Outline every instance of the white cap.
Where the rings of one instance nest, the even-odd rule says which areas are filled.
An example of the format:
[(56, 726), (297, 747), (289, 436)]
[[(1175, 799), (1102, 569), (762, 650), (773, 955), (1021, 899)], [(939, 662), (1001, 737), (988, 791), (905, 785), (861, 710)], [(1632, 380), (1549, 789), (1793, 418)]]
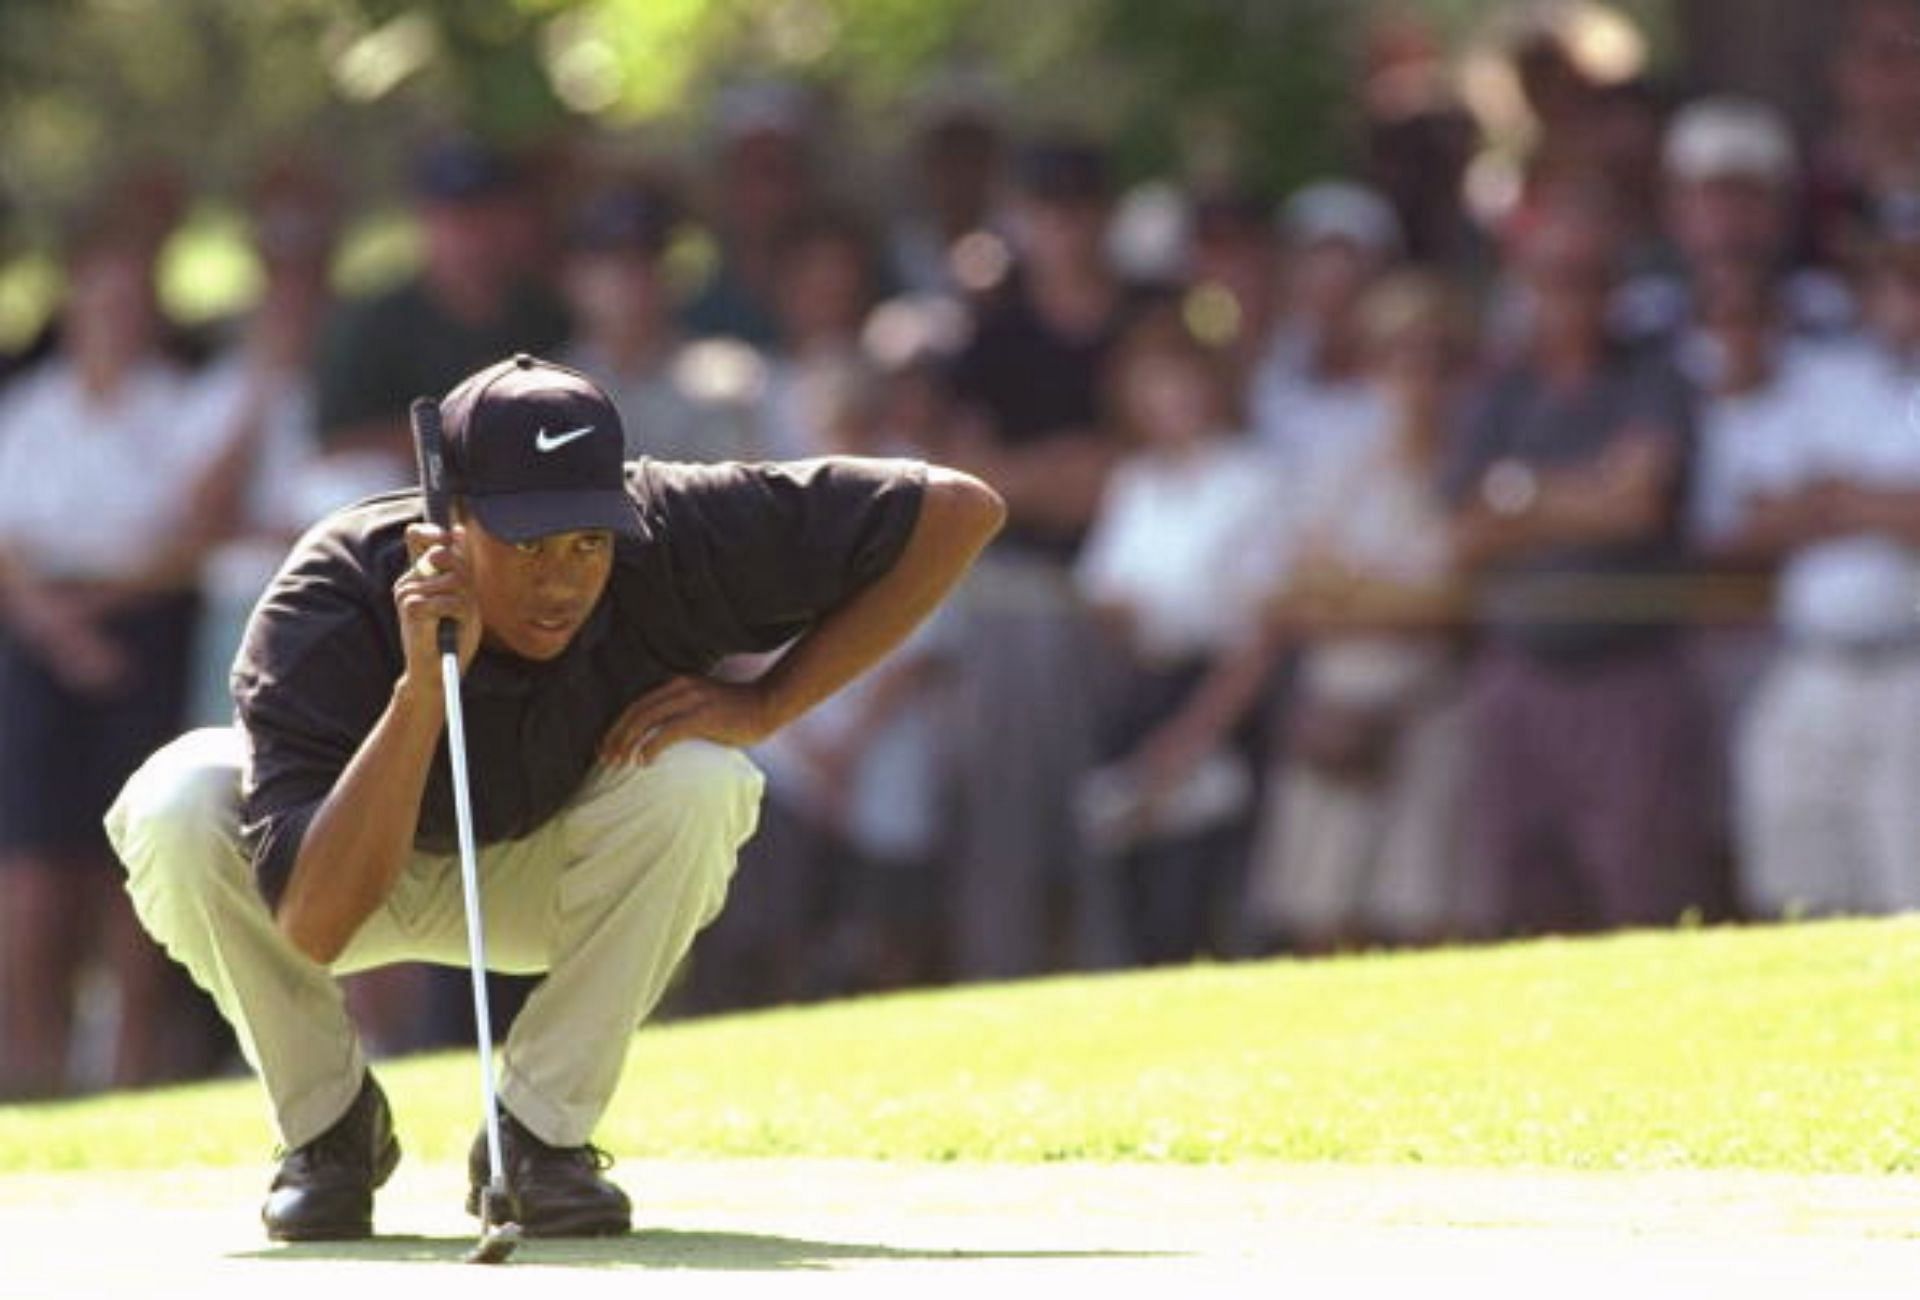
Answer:
[(1753, 179), (1778, 185), (1792, 181), (1798, 167), (1794, 140), (1783, 116), (1766, 104), (1738, 97), (1713, 97), (1694, 101), (1675, 116), (1666, 136), (1663, 161), (1669, 174), (1682, 180)]
[(1347, 180), (1325, 180), (1306, 185), (1283, 203), (1279, 216), (1281, 235), (1293, 244), (1303, 246), (1333, 239), (1345, 240), (1378, 257), (1394, 257), (1403, 250), (1404, 239), (1397, 214), (1382, 194), (1367, 186)]

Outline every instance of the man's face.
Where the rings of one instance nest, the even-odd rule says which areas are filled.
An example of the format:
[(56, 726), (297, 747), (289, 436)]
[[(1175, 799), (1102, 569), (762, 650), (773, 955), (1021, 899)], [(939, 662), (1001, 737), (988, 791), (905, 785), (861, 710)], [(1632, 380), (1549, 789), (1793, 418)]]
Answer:
[(1019, 205), (1026, 255), (1037, 265), (1049, 268), (1076, 268), (1100, 262), (1103, 257), (1110, 209), (1104, 201), (1096, 198), (1039, 197), (1029, 195)]
[(640, 329), (656, 329), (665, 323), (671, 306), (668, 287), (655, 258), (637, 251), (582, 250), (570, 255), (564, 266), (560, 282), (569, 307), (588, 335), (621, 337)]
[(609, 581), (614, 555), (614, 536), (605, 530), (577, 531), (550, 535), (516, 544), (492, 535), (469, 514), (467, 522), (474, 586), (483, 628), (483, 644), (534, 662), (550, 660), (562, 655), (594, 609)]
[(1728, 257), (1768, 264), (1775, 259), (1786, 236), (1783, 196), (1776, 186), (1759, 177), (1720, 177), (1700, 181), (1676, 181), (1671, 192), (1669, 219), (1674, 237), (1686, 257), (1697, 262)]
[(1534, 313), (1534, 341), (1543, 346), (1586, 346), (1604, 337), (1609, 298), (1614, 282), (1614, 244), (1610, 228), (1602, 222), (1567, 212), (1546, 215), (1537, 228), (1523, 238), (1517, 256), (1519, 274), (1531, 297)]

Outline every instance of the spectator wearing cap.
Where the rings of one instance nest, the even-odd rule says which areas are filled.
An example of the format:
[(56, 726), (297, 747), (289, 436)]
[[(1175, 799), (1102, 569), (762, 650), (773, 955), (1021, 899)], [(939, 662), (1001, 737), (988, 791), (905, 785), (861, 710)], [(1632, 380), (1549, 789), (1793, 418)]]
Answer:
[(1112, 271), (1105, 244), (1114, 191), (1105, 150), (1077, 138), (1049, 137), (1029, 142), (1016, 162), (1016, 264), (978, 311), (974, 333), (954, 364), (960, 400), (980, 416), (980, 430), (951, 444), (949, 455), (993, 484), (1008, 502), (1010, 525), (978, 569), (956, 613), (964, 671), (956, 689), (955, 961), (965, 977), (1018, 976), (1066, 964), (1114, 961), (1121, 951), (1110, 883), (1078, 855), (1070, 792), (1094, 759), (1099, 641), (1071, 586), (1072, 564), (1095, 517), (1119, 442), (1103, 420), (1101, 388), (1113, 346), (1140, 307), (1140, 295)]
[(1280, 454), (1304, 461), (1326, 447), (1340, 447), (1383, 421), (1379, 393), (1366, 379), (1356, 325), (1357, 307), (1367, 287), (1402, 254), (1402, 238), (1396, 214), (1373, 189), (1347, 180), (1326, 180), (1304, 187), (1284, 202), (1279, 220), (1285, 266), (1285, 297), (1282, 319), (1267, 345), (1249, 395), (1252, 427), (1261, 441)]
[(1210, 344), (1219, 348), (1232, 365), (1236, 400), (1245, 394), (1277, 326), (1280, 312), (1280, 251), (1273, 235), (1270, 203), (1248, 188), (1234, 185), (1204, 187), (1193, 196), (1185, 273), (1187, 315)]
[(764, 365), (748, 347), (725, 341), (687, 342), (676, 319), (673, 286), (664, 261), (684, 215), (665, 187), (651, 180), (624, 178), (602, 183), (578, 202), (567, 224), (560, 283), (574, 330), (559, 359), (595, 378), (624, 414), (628, 456), (699, 462), (754, 459), (765, 454), (758, 433)]
[(1662, 150), (1666, 234), (1679, 263), (1676, 269), (1639, 275), (1624, 284), (1615, 307), (1615, 324), (1631, 336), (1671, 340), (1685, 350), (1695, 313), (1693, 283), (1724, 263), (1762, 275), (1779, 298), (1778, 318), (1789, 332), (1803, 338), (1829, 337), (1852, 329), (1855, 315), (1852, 296), (1843, 279), (1827, 269), (1791, 265), (1802, 187), (1797, 147), (1787, 122), (1776, 110), (1760, 102), (1730, 96), (1699, 99), (1682, 108), (1669, 127)]
[(1607, 312), (1617, 275), (1618, 235), (1602, 193), (1561, 191), (1541, 203), (1510, 249), (1512, 278), (1524, 290), (1531, 329), (1524, 352), (1484, 383), (1445, 472), (1456, 559), (1473, 584), (1480, 643), (1468, 685), (1470, 756), (1469, 860), (1485, 872), (1501, 928), (1538, 931), (1671, 923), (1693, 908), (1718, 912), (1725, 892), (1710, 867), (1710, 752), (1705, 707), (1682, 650), (1682, 507), (1695, 427), (1689, 388), (1662, 355), (1629, 351), (1608, 335)]
[(1730, 544), (1779, 563), (1776, 611), (1781, 647), (1753, 702), (1736, 750), (1735, 811), (1746, 904), (1763, 916), (1898, 911), (1920, 906), (1920, 810), (1912, 796), (1920, 777), (1920, 469), (1920, 430), (1913, 396), (1920, 391), (1920, 203), (1889, 204), (1864, 266), (1863, 306), (1868, 328), (1861, 341), (1826, 352), (1799, 417), (1777, 431), (1779, 468), (1765, 493), (1756, 493)]
[(717, 259), (709, 277), (684, 307), (682, 318), (686, 330), (696, 338), (726, 337), (763, 349), (775, 343), (779, 331), (775, 303), (779, 237), (814, 201), (816, 194), (812, 134), (817, 123), (809, 99), (801, 87), (778, 79), (729, 85), (720, 95), (716, 108), (715, 172), (703, 219), (717, 243)]
[(416, 274), (386, 292), (341, 306), (327, 323), (316, 373), (316, 424), (322, 448), (343, 478), (357, 475), (363, 490), (372, 491), (412, 481), (414, 468), (405, 410), (413, 397), (444, 393), (465, 374), (499, 355), (520, 350), (552, 354), (566, 334), (565, 313), (552, 295), (525, 275), (523, 240), (527, 196), (516, 161), (492, 146), (466, 136), (429, 142), (415, 157), (411, 176), (413, 209), (421, 237), (421, 262)]
[(185, 705), (197, 605), (195, 580), (212, 521), (195, 507), (227, 429), (181, 420), (188, 376), (164, 354), (151, 233), (116, 209), (72, 222), (65, 298), (53, 351), (11, 383), (0, 403), (0, 711), (0, 1097), (43, 1096), (98, 1082), (68, 1073), (81, 973), (97, 954), (118, 1000), (110, 1082), (122, 1086), (152, 1083), (185, 1067), (173, 1054), (189, 1045), (181, 1027), (185, 985), (157, 948), (141, 935), (115, 878), (100, 822), (116, 787), (140, 763), (141, 751), (179, 726)]

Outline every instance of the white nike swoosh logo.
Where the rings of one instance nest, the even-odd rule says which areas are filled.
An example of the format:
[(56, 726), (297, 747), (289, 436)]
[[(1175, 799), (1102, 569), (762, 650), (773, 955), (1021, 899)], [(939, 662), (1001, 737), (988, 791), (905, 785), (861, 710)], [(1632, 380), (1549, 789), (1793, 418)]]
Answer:
[(552, 452), (595, 431), (595, 426), (590, 425), (581, 427), (555, 435), (549, 435), (544, 428), (539, 431), (535, 441), (537, 450), (543, 453)]

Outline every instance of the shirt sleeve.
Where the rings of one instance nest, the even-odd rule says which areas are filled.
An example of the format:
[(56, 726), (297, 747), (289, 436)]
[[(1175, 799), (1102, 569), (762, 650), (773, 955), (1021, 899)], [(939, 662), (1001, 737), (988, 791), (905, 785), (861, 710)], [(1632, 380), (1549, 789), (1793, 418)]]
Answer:
[(716, 654), (765, 652), (779, 647), (888, 571), (900, 557), (918, 520), (927, 470), (920, 462), (835, 457), (799, 462), (700, 466), (647, 463), (644, 468), (651, 525), (665, 546), (672, 582), (693, 632)]
[(385, 708), (393, 675), (368, 670), (371, 665), (392, 661), (395, 648), (382, 639), (377, 622), (344, 591), (332, 585), (309, 581), (297, 566), (284, 573), (252, 618), (232, 677), (238, 715), (248, 743), (248, 762), (243, 787), (242, 834), (262, 896), (276, 909), (285, 890), (308, 826)]

